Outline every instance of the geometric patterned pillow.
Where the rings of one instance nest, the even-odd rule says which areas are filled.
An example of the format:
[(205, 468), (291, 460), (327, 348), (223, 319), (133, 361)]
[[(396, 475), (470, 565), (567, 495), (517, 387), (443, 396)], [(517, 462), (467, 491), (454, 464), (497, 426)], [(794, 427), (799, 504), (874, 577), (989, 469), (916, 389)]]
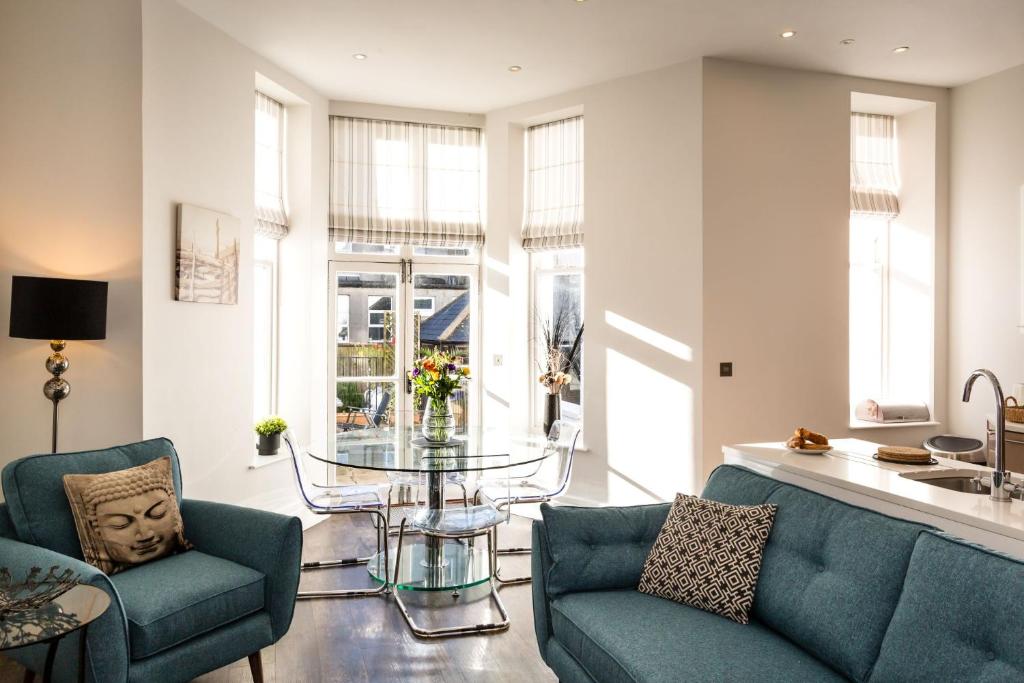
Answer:
[(764, 548), (771, 530), (777, 506), (772, 504), (752, 506), (734, 506), (677, 493), (674, 503), (645, 563), (638, 590), (726, 617), (741, 624), (748, 623)]

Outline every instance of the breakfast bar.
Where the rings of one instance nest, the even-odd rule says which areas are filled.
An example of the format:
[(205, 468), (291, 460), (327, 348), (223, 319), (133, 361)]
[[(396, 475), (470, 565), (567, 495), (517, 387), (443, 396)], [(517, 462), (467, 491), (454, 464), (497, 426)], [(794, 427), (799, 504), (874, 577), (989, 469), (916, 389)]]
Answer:
[(816, 454), (791, 452), (783, 443), (764, 443), (723, 446), (725, 463), (740, 465), (775, 479), (797, 485), (849, 503), (901, 518), (928, 524), (966, 539), (1024, 559), (1024, 501), (996, 502), (983, 494), (950, 489), (926, 483), (930, 479), (970, 481), (968, 477), (991, 472), (983, 466), (936, 457), (937, 465), (905, 465), (878, 461), (873, 456), (881, 445), (858, 439), (833, 439), (831, 452)]

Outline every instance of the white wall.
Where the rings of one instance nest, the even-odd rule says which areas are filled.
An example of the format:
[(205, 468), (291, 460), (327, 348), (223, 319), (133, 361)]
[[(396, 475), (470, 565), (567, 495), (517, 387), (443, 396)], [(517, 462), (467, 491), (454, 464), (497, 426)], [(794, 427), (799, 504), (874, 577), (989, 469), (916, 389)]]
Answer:
[[(488, 113), (488, 235), (484, 265), (484, 420), (523, 426), (537, 374), (530, 365), (526, 335), (530, 313), (527, 259), (520, 246), (523, 187), (523, 131), (527, 125), (580, 113), (585, 117), (585, 241), (584, 437), (586, 450), (578, 455), (570, 494), (583, 500), (624, 502), (669, 499), (675, 492), (700, 490), (701, 396), (701, 64), (698, 60), (663, 69), (606, 82), (554, 97)], [(493, 367), (494, 355), (503, 355), (503, 366)], [(675, 356), (672, 351), (685, 347), (688, 351)]]
[(1024, 64), (952, 90), (950, 282), (950, 370), (949, 403), (955, 433), (984, 437), (986, 414), (994, 414), (994, 401), (988, 387), (977, 387), (971, 404), (961, 403), (962, 384), (973, 369), (985, 366), (997, 374), (1007, 394), (1015, 383), (1024, 381), (1024, 334), (1017, 328), (1020, 323), (1022, 206), (1024, 187)]
[(0, 137), (0, 322), (5, 327), (0, 337), (0, 433), (5, 434), (0, 465), (30, 453), (49, 452), (51, 407), (40, 391), (47, 376), (43, 363), (50, 351), (47, 342), (8, 338), (11, 275), (34, 275), (109, 280), (107, 340), (68, 343), (70, 396), (60, 407), (60, 449), (86, 449), (137, 440), (142, 434), (141, 167), (141, 17), (138, 5), (117, 0), (35, 2), (20, 0), (0, 3), (0, 82), (3, 86), (3, 110)]
[[(290, 168), (304, 168), (305, 177), (289, 187), (294, 214), (292, 232), (282, 245), (282, 322), (287, 339), (282, 341), (281, 413), (295, 422), (302, 440), (310, 439), (319, 415), (327, 423), (321, 399), (326, 390), (321, 370), (326, 364), (323, 323), (327, 302), (309, 295), (322, 290), (326, 272), (327, 102), (313, 91), (174, 2), (143, 0), (143, 247), (144, 435), (171, 437), (181, 456), (185, 495), (290, 511), (298, 504), (286, 461), (256, 470), (247, 469), (254, 456), (252, 401), (252, 287), (254, 90), (257, 71), (306, 102), (290, 111), (294, 125), (308, 124)], [(180, 201), (236, 215), (242, 222), (239, 303), (235, 306), (174, 302), (175, 210)]]
[[(853, 431), (848, 428), (848, 290), (849, 122), (851, 91), (935, 102), (936, 108), (935, 228), (936, 232), (936, 417), (944, 420), (946, 388), (946, 256), (948, 189), (948, 90), (706, 59), (704, 71), (703, 203), (704, 209), (704, 474), (722, 461), (722, 443), (781, 440), (799, 424), (837, 437), (852, 436), (895, 444), (918, 444), (937, 429), (919, 428)], [(734, 362), (734, 377), (719, 378), (720, 361)]]

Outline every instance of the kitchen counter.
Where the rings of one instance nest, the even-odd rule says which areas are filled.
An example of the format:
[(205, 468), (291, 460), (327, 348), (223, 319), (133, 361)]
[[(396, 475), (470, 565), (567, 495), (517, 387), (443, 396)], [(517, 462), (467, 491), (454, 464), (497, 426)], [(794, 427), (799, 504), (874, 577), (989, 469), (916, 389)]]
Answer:
[(740, 465), (774, 478), (801, 486), (850, 503), (894, 516), (932, 525), (966, 539), (983, 544), (1024, 559), (1024, 501), (997, 502), (984, 495), (956, 492), (903, 477), (900, 473), (960, 470), (988, 471), (982, 466), (940, 458), (938, 465), (902, 465), (877, 461), (872, 458), (879, 444), (857, 439), (837, 439), (832, 441), (833, 451), (822, 455), (792, 453), (781, 443), (746, 444), (722, 447), (726, 463)]

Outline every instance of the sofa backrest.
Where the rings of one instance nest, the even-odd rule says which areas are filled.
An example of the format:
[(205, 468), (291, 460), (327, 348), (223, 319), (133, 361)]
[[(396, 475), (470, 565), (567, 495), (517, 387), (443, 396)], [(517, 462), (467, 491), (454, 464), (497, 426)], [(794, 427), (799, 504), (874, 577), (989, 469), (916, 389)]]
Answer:
[(64, 490), (62, 477), (66, 474), (96, 474), (120, 470), (144, 464), (161, 457), (170, 455), (176, 494), (180, 504), (181, 496), (181, 478), (177, 454), (171, 442), (163, 437), (100, 450), (28, 456), (14, 461), (5, 466), (0, 477), (10, 519), (19, 540), (80, 559), (82, 554), (70, 506)]
[(882, 644), (880, 653), (871, 676), (872, 683), (886, 683), (910, 680), (931, 681), (1024, 681), (1024, 648), (1020, 642), (1024, 630), (1024, 563), (939, 532), (921, 533), (912, 554), (903, 591)]
[(766, 547), (754, 598), (752, 618), (793, 641), (852, 680), (863, 681), (868, 678), (900, 596), (906, 572), (918, 535), (928, 527), (867, 510), (727, 464), (713, 471), (702, 496), (725, 503), (748, 505), (771, 503), (779, 505)]
[(625, 507), (581, 508), (545, 505), (541, 505), (548, 550), (551, 560), (545, 583), (546, 592), (552, 597), (571, 592), (632, 588), (637, 586), (645, 561), (666, 519), (670, 504), (660, 504)]

